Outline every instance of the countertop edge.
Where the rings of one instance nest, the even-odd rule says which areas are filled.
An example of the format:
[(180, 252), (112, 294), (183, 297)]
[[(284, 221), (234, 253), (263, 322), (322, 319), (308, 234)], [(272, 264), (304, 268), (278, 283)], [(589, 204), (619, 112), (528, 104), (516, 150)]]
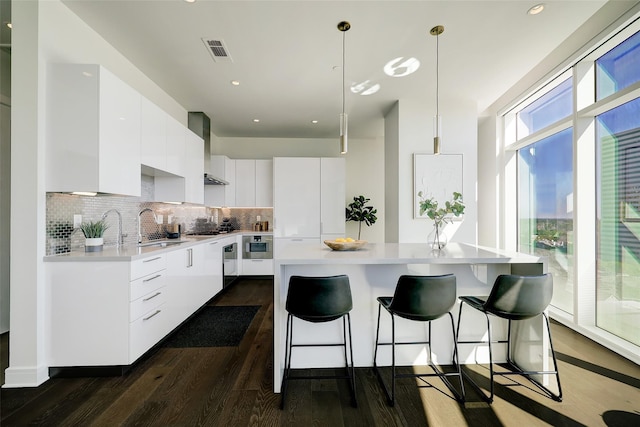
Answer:
[[(151, 246), (143, 247), (138, 247), (135, 245), (127, 245), (119, 248), (115, 246), (106, 246), (103, 251), (97, 252), (85, 252), (78, 250), (63, 254), (49, 255), (43, 257), (43, 262), (129, 262), (145, 258), (149, 256), (166, 253), (173, 251), (190, 247), (209, 241), (219, 241), (231, 237), (249, 235), (272, 235), (272, 232), (256, 232), (249, 230), (239, 230), (234, 232), (208, 236), (184, 236), (174, 241), (179, 241), (183, 243), (162, 247), (155, 247)], [(164, 241), (168, 239), (160, 239)]]

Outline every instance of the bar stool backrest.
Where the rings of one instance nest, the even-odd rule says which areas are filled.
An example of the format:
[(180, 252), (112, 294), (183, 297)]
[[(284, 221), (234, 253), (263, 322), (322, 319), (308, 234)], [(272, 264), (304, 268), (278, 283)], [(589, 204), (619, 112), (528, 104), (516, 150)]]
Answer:
[(344, 275), (322, 277), (290, 276), (286, 305), (286, 310), (293, 315), (307, 321), (314, 322), (325, 322), (337, 319), (349, 313), (353, 306), (352, 297), (348, 276)]
[(520, 320), (534, 317), (542, 313), (548, 306), (551, 301), (553, 293), (553, 280), (550, 273), (538, 276), (501, 275), (497, 277), (492, 288), (491, 292), (484, 305), (485, 311), (504, 318), (515, 320)]
[(456, 277), (452, 274), (438, 276), (423, 276), (403, 275), (399, 278), (389, 310), (400, 317), (420, 321), (427, 321), (436, 319), (449, 312), (455, 303), (456, 299)]

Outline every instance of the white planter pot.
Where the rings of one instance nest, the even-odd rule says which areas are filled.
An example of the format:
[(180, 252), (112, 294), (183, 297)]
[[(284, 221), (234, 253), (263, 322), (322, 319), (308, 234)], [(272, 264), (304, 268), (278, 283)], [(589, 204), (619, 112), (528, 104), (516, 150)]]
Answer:
[(93, 252), (102, 251), (104, 242), (102, 237), (98, 238), (86, 238), (85, 241), (85, 252)]

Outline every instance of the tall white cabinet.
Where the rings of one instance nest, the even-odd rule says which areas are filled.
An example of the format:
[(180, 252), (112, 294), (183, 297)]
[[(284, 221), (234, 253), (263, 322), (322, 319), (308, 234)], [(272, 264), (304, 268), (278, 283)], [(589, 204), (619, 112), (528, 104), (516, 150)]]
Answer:
[(98, 192), (137, 196), (141, 194), (140, 140), (141, 112), (141, 98), (140, 94), (103, 67), (95, 64), (55, 64), (51, 66), (47, 97), (48, 108), (46, 168), (46, 190), (50, 192), (70, 192), (77, 191)]
[(344, 236), (345, 230), (345, 162), (343, 158), (284, 158), (280, 157), (273, 160), (274, 194), (274, 234), (276, 251), (280, 245), (309, 240), (319, 241)]

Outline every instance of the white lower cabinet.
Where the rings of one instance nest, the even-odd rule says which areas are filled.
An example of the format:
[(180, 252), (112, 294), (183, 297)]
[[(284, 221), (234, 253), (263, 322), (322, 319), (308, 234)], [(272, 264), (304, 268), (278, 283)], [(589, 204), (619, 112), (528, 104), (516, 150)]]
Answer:
[(163, 303), (166, 296), (164, 255), (157, 256), (131, 262), (48, 262), (46, 270), (48, 326), (49, 330), (47, 346), (50, 366), (58, 367), (73, 366), (129, 365), (170, 331), (167, 317), (163, 311)]
[(259, 275), (274, 275), (274, 266), (273, 259), (242, 259), (242, 275), (246, 276)]
[(129, 262), (88, 261), (46, 262), (47, 342), (48, 365), (52, 367), (73, 367), (130, 365), (214, 296), (222, 290), (222, 240), (203, 242), (183, 248), (167, 251)]

